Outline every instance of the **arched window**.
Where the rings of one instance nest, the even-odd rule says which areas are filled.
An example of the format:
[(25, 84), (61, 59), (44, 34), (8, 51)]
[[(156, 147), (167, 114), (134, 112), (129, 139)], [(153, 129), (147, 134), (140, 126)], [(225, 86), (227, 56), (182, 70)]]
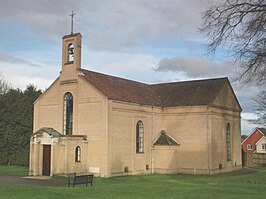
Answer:
[(81, 149), (78, 145), (75, 150), (75, 162), (80, 162), (81, 160)]
[(227, 161), (230, 161), (231, 159), (231, 128), (229, 123), (228, 122), (226, 129), (226, 147)]
[(74, 44), (70, 43), (68, 46), (68, 62), (73, 62), (74, 60)]
[(136, 127), (136, 152), (139, 153), (143, 153), (144, 151), (144, 128), (143, 123), (142, 121), (138, 121)]
[(67, 92), (64, 97), (64, 110), (63, 127), (63, 131), (65, 135), (72, 135), (73, 118), (73, 97), (71, 93), (69, 92)]

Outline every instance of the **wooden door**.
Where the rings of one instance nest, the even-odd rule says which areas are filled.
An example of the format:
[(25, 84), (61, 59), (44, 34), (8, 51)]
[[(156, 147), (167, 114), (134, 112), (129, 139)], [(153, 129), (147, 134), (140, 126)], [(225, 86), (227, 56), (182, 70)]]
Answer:
[(50, 172), (51, 160), (51, 145), (43, 145), (43, 164), (42, 175), (46, 176), (50, 176)]

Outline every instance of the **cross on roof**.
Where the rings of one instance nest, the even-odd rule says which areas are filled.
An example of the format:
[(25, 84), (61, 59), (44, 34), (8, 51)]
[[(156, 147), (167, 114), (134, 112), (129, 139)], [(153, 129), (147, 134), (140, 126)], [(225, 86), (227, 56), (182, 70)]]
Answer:
[(71, 18), (71, 34), (73, 34), (73, 18), (75, 14), (72, 10), (72, 13), (70, 14)]

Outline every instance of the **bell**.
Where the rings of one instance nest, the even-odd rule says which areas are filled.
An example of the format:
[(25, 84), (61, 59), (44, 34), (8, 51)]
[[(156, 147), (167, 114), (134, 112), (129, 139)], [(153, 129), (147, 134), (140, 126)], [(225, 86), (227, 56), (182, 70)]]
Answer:
[(73, 44), (69, 44), (68, 48), (68, 52), (71, 56), (72, 55), (74, 54), (74, 45)]
[(73, 55), (74, 53), (74, 48), (69, 48), (68, 51), (70, 55)]

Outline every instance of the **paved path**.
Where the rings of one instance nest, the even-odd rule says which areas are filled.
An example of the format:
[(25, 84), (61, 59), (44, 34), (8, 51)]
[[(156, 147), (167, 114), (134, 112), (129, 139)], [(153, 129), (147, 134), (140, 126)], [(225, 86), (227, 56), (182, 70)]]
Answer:
[(52, 186), (66, 186), (67, 183), (61, 182), (56, 182), (50, 179), (42, 179), (26, 178), (15, 176), (8, 176), (0, 175), (0, 184), (30, 184), (35, 185)]

